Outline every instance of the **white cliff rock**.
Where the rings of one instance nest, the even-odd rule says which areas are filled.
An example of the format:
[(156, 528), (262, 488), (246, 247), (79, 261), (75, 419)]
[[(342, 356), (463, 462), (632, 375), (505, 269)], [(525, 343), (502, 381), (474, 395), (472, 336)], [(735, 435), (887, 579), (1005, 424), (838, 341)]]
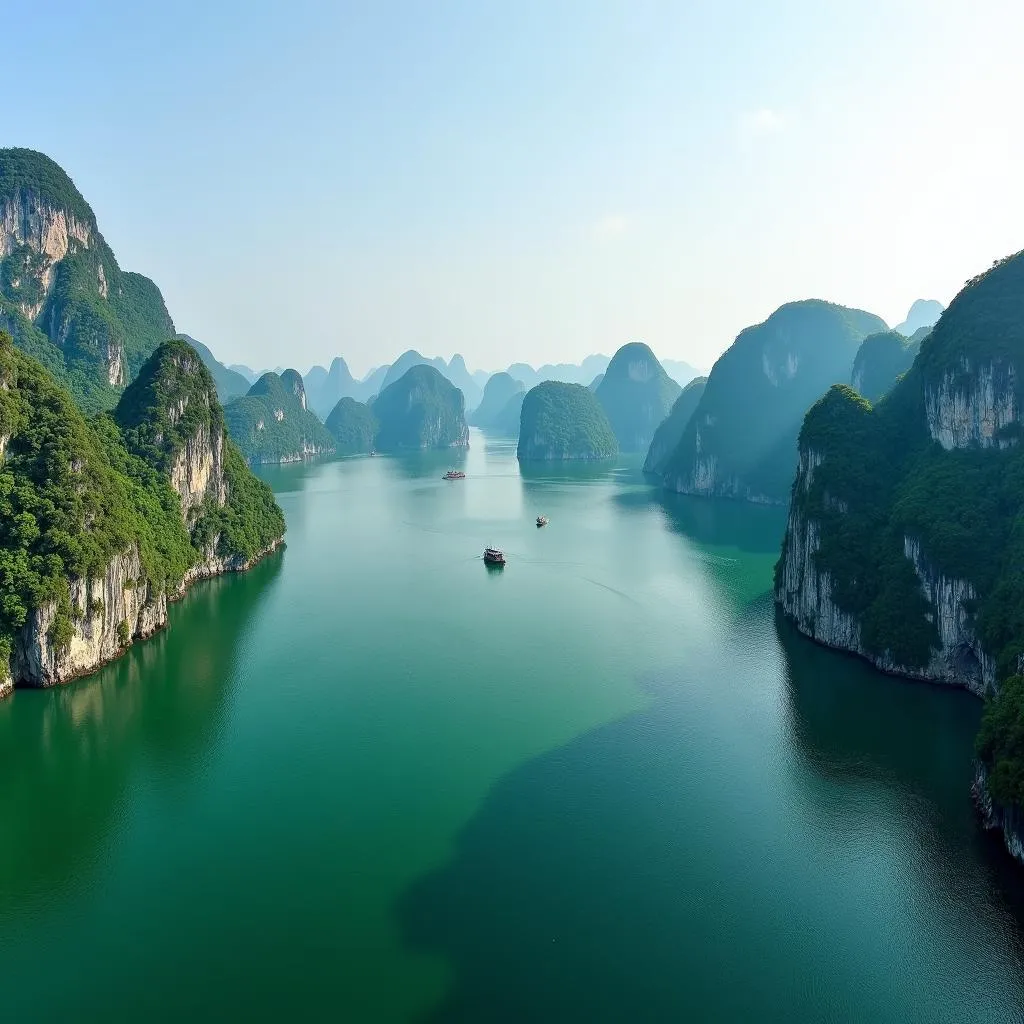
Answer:
[(996, 438), (1000, 429), (1018, 421), (1019, 412), (1015, 389), (1016, 370), (1012, 364), (991, 362), (974, 367), (966, 357), (961, 357), (961, 373), (946, 372), (939, 383), (925, 388), (925, 405), (930, 436), (948, 450), (971, 447), (1009, 447), (1013, 440)]
[(92, 227), (87, 223), (79, 220), (64, 210), (40, 199), (32, 190), (20, 189), (12, 196), (0, 202), (0, 260), (24, 246), (40, 257), (33, 271), (41, 286), (42, 296), (36, 303), (20, 303), (19, 309), (28, 319), (33, 320), (39, 315), (52, 289), (56, 264), (65, 258), (75, 243), (87, 249), (92, 241)]
[[(899, 664), (888, 651), (880, 655), (864, 648), (859, 620), (835, 605), (831, 574), (818, 568), (816, 555), (820, 547), (820, 523), (806, 515), (801, 497), (809, 493), (815, 470), (824, 460), (819, 452), (801, 450), (794, 499), (789, 512), (781, 577), (776, 590), (776, 601), (801, 631), (821, 644), (860, 655), (884, 672), (960, 686), (980, 696), (995, 685), (995, 661), (982, 648), (973, 628), (970, 605), (978, 596), (969, 581), (946, 576), (927, 560), (917, 539), (904, 537), (904, 553), (914, 566), (939, 637), (939, 647), (932, 649), (928, 664), (922, 668)], [(825, 496), (825, 505), (844, 514), (845, 502)]]

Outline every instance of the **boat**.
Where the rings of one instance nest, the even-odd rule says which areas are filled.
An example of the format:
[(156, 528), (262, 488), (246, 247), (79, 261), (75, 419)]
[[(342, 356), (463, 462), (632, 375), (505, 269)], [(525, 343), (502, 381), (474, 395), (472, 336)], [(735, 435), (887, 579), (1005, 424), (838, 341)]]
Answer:
[(462, 471), (451, 469), (446, 472), (443, 478), (445, 480), (460, 480), (465, 478), (466, 474)]
[(547, 525), (549, 521), (548, 517), (543, 515), (539, 515), (536, 520), (536, 524), (538, 528)]
[(486, 547), (484, 551), (483, 560), (488, 565), (499, 566), (503, 567), (506, 563), (505, 556), (501, 550), (491, 547)]

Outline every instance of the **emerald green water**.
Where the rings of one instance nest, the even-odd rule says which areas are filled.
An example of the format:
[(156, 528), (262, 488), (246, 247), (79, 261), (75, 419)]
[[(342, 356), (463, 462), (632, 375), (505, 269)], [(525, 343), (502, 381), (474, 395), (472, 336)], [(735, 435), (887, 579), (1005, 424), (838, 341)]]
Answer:
[[(964, 693), (895, 681), (808, 643), (774, 620), (770, 579), (785, 518), (777, 510), (662, 496), (642, 482), (636, 464), (520, 473), (511, 443), (473, 435), (464, 482), (441, 482), (450, 455), (320, 462), (267, 473), (289, 520), (288, 548), (246, 575), (204, 584), (173, 610), (170, 629), (92, 678), (49, 692), (20, 691), (0, 706), (0, 1006), (4, 1020), (610, 1020), (1005, 1021), (1024, 1019), (1024, 876), (975, 824), (967, 788), (979, 704)], [(479, 559), (488, 542), (506, 549), (508, 568), (490, 572)]]

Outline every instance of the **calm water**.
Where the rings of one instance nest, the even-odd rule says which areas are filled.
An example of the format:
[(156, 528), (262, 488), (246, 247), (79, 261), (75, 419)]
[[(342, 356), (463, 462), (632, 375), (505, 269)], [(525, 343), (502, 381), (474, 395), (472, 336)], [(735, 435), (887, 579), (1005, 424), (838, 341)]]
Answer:
[[(7, 1021), (268, 1019), (529, 1021), (612, 1020), (1004, 1021), (1024, 1019), (1024, 892), (999, 845), (976, 832), (967, 790), (978, 703), (963, 693), (897, 682), (812, 646), (776, 623), (768, 591), (784, 518), (779, 511), (661, 496), (643, 484), (635, 466), (519, 473), (512, 444), (474, 436), (462, 483), (440, 481), (450, 456), (347, 460), (268, 472), (289, 520), (288, 548), (247, 575), (203, 585), (173, 611), (170, 629), (92, 679), (50, 692), (20, 692), (0, 706), (0, 1014)], [(485, 543), (503, 545), (511, 564), (489, 572), (478, 558)]]

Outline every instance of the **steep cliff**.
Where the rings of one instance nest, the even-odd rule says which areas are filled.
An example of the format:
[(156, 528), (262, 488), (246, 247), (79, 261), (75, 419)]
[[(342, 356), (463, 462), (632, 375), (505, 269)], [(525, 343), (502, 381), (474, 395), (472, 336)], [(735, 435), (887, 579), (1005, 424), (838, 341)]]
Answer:
[(421, 363), (414, 365), (396, 381), (384, 388), (370, 406), (378, 424), (375, 446), (380, 451), (461, 447), (468, 446), (468, 429), (465, 418), (463, 393), (432, 366)]
[(339, 400), (327, 418), (325, 426), (332, 435), (335, 441), (337, 453), (341, 455), (367, 454), (373, 451), (378, 425), (376, 418), (368, 406), (350, 397), (345, 397)]
[(675, 401), (668, 415), (657, 428), (648, 451), (642, 472), (658, 476), (663, 476), (669, 460), (676, 449), (688, 424), (700, 401), (707, 381), (707, 377), (699, 377), (690, 381), (683, 389)]
[(280, 542), (285, 525), (270, 490), (253, 476), (223, 433), (223, 419), (212, 381), (197, 354), (181, 341), (167, 343), (145, 364), (115, 413), (87, 423), (70, 398), (36, 362), (13, 348), (10, 338), (0, 331), (0, 436), (7, 438), (0, 473), (0, 665), (0, 689), (18, 685), (51, 685), (91, 671), (166, 623), (167, 606), (193, 579), (246, 567)]
[(98, 229), (94, 214), (67, 174), (46, 155), (23, 149), (0, 149), (0, 327), (11, 332), (18, 347), (43, 363), (71, 392), (78, 404), (89, 411), (113, 407), (120, 391), (158, 344), (175, 332), (158, 288), (143, 276), (122, 271)]
[(646, 344), (635, 342), (623, 346), (615, 353), (594, 393), (604, 409), (615, 434), (621, 452), (646, 452), (658, 427), (667, 416), (681, 390), (680, 386), (670, 378), (652, 351)]
[(289, 463), (333, 451), (335, 446), (332, 436), (315, 414), (306, 408), (306, 396), (301, 376), (292, 368), (279, 375), (273, 372), (264, 373), (243, 397), (228, 404), (224, 411), (228, 432), (250, 464)]
[(618, 452), (617, 442), (607, 416), (593, 392), (583, 385), (548, 381), (531, 389), (523, 399), (517, 455), (520, 461), (579, 460), (595, 460), (615, 457)]
[(470, 424), (486, 429), (492, 429), (510, 401), (517, 395), (526, 394), (523, 383), (504, 372), (497, 372), (489, 378), (485, 386), (480, 404), (468, 419)]
[(887, 330), (884, 322), (872, 314), (816, 300), (785, 304), (762, 324), (745, 329), (713, 366), (697, 408), (665, 468), (664, 484), (671, 490), (698, 495), (735, 497), (760, 502), (785, 503), (796, 463), (796, 440), (805, 411), (833, 383), (849, 380), (851, 367), (859, 344), (867, 334)]
[[(835, 386), (808, 412), (800, 434), (800, 457), (782, 555), (776, 571), (776, 601), (802, 631), (822, 643), (859, 654), (889, 672), (962, 686), (978, 694), (994, 693), (1020, 668), (1024, 654), (1024, 578), (1018, 569), (1024, 559), (1024, 448), (1020, 447), (1021, 369), (1024, 364), (1024, 255), (1018, 253), (967, 284), (924, 340), (912, 367), (874, 407), (847, 387)], [(1008, 716), (1024, 736), (1024, 691), (1017, 690)], [(1003, 805), (1003, 819), (1020, 823), (1019, 809)]]

